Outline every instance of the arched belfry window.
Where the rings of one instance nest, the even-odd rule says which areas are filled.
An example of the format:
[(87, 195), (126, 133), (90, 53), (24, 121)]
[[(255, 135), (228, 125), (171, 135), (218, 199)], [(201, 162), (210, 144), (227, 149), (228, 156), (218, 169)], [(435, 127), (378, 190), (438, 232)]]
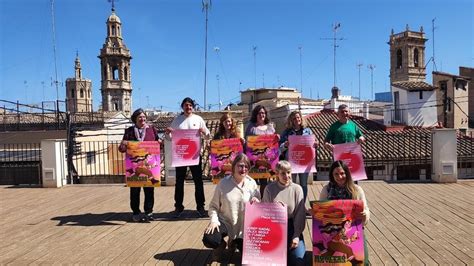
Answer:
[(399, 49), (397, 50), (396, 59), (396, 67), (399, 69), (403, 68), (402, 67), (402, 53), (401, 49)]
[(84, 92), (82, 88), (80, 91), (80, 98), (84, 98)]
[(74, 89), (71, 89), (71, 98), (74, 98)]
[(113, 75), (112, 79), (114, 80), (118, 80), (119, 78), (119, 74), (118, 69), (117, 67), (113, 67)]
[(116, 102), (115, 101), (113, 105), (114, 107), (114, 111), (118, 111), (118, 103)]
[(128, 80), (128, 68), (126, 67), (124, 67), (124, 80)]
[(116, 34), (116, 28), (114, 24), (112, 27), (112, 35), (115, 36)]
[(414, 51), (413, 58), (414, 56), (413, 60), (414, 58), (413, 62), (414, 60), (414, 67), (419, 67), (419, 52), (417, 48), (415, 48)]
[(103, 68), (103, 77), (106, 81), (108, 79), (107, 72), (107, 68), (105, 65)]

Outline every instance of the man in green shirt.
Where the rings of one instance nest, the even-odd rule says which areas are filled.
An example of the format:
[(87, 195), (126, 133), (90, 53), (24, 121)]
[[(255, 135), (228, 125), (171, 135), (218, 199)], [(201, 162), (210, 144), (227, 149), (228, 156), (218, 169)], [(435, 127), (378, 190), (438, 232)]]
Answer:
[(362, 133), (354, 122), (350, 120), (350, 111), (348, 106), (344, 104), (339, 105), (337, 115), (339, 120), (331, 125), (325, 138), (325, 146), (331, 150), (333, 149), (333, 144), (338, 144), (352, 142), (356, 142), (356, 141), (360, 144), (366, 141), (362, 134)]

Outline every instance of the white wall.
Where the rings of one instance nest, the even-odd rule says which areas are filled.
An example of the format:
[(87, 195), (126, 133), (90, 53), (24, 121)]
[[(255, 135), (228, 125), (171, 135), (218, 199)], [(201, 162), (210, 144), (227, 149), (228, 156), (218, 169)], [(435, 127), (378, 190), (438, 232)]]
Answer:
[(420, 91), (414, 92), (407, 92), (407, 100), (409, 104), (407, 109), (407, 125), (412, 126), (433, 126), (437, 124), (437, 108), (433, 105), (436, 105), (436, 96), (435, 91), (423, 91), (423, 99), (419, 99)]

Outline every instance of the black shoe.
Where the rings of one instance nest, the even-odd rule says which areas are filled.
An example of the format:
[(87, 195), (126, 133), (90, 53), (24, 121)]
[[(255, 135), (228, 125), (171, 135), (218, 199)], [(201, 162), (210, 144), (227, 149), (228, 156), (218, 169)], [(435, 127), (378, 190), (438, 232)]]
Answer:
[(201, 218), (206, 217), (208, 217), (208, 213), (206, 212), (204, 208), (199, 208), (201, 209), (197, 209), (198, 216)]
[(148, 221), (155, 221), (155, 219), (153, 213), (147, 213), (145, 216)]
[(141, 223), (149, 223), (148, 216), (145, 214), (140, 214), (140, 217), (138, 222)]
[(176, 218), (180, 218), (184, 210), (182, 209), (180, 209), (176, 208), (173, 213), (173, 217)]

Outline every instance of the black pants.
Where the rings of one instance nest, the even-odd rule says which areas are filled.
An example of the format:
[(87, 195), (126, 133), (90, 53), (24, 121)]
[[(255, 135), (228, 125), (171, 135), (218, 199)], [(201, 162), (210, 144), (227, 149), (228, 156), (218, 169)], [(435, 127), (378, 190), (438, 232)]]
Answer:
[[(141, 187), (131, 187), (130, 190), (130, 206), (132, 210), (134, 215), (140, 214), (141, 213), (140, 208), (140, 195)], [(154, 187), (143, 187), (144, 192), (145, 196), (144, 205), (144, 211), (146, 214), (151, 213), (153, 212), (154, 200)]]
[[(224, 239), (228, 234), (228, 232), (226, 227), (221, 221), (221, 225), (219, 227), (219, 231), (215, 230), (212, 234), (208, 234), (204, 233), (202, 241), (203, 241), (204, 246), (214, 249), (218, 248)], [(243, 245), (243, 239), (239, 238), (232, 240), (234, 245), (241, 251), (242, 251)]]
[[(199, 165), (189, 166), (192, 174), (195, 187), (195, 197), (196, 205), (197, 209), (204, 209), (205, 201), (204, 189), (203, 186), (202, 173), (201, 158), (199, 161)], [(176, 167), (176, 177), (175, 194), (174, 199), (175, 197), (175, 208), (180, 210), (184, 210), (183, 200), (184, 198), (184, 183), (188, 165), (181, 167)]]

